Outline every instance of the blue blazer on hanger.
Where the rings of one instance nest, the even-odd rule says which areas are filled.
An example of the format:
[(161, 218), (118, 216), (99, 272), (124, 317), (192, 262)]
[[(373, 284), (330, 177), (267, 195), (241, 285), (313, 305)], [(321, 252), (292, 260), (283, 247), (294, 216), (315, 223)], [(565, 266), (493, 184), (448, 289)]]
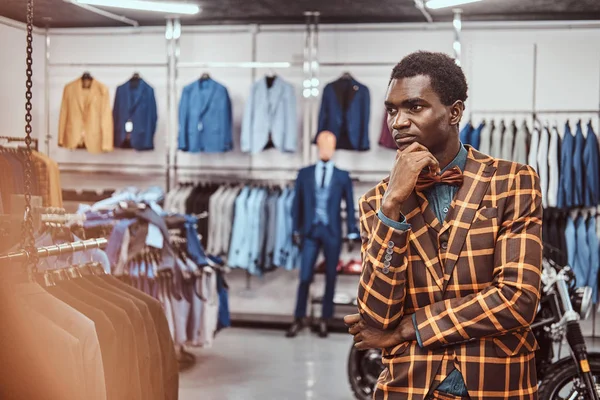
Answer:
[[(334, 167), (333, 172), (329, 186), (328, 213), (329, 227), (333, 235), (341, 239), (342, 233), (341, 201), (345, 199), (347, 215), (347, 234), (359, 234), (356, 224), (352, 182), (348, 172)], [(295, 185), (295, 195), (292, 209), (293, 225), (293, 232), (297, 232), (304, 236), (310, 233), (315, 219), (316, 205), (316, 201), (315, 194), (316, 190), (315, 173), (315, 165), (301, 169), (298, 174)]]
[(353, 79), (341, 78), (326, 85), (323, 92), (318, 123), (318, 133), (325, 130), (333, 132), (337, 138), (337, 149), (366, 151), (370, 149), (369, 132), (370, 108), (370, 96), (369, 89), (364, 85)]
[(585, 188), (584, 205), (587, 207), (592, 207), (600, 204), (600, 154), (597, 137), (593, 129), (591, 122), (589, 122), (587, 126), (587, 134), (583, 157), (585, 169)]
[(295, 91), (293, 86), (279, 77), (275, 77), (272, 86), (268, 89), (266, 78), (262, 78), (253, 84), (249, 98), (246, 104), (241, 133), (241, 148), (243, 152), (257, 153), (263, 151), (271, 138), (274, 147), (283, 152), (296, 152), (298, 137), (298, 126)]
[(568, 121), (565, 126), (564, 136), (562, 140), (560, 160), (561, 169), (559, 178), (559, 182), (557, 206), (560, 208), (568, 208), (574, 206), (574, 183), (575, 185), (573, 170), (573, 157), (575, 146), (575, 138), (572, 134)]
[(578, 121), (575, 136), (575, 145), (573, 159), (573, 177), (575, 182), (574, 185), (573, 206), (583, 206), (585, 201), (584, 196), (585, 175), (584, 156), (585, 139), (582, 132), (581, 121)]
[(233, 147), (232, 136), (232, 114), (231, 101), (227, 89), (222, 85), (209, 78), (196, 81), (184, 87), (179, 106), (179, 122), (178, 149), (187, 152), (197, 153), (202, 152), (210, 152), (214, 153), (230, 151)]
[(116, 92), (113, 109), (114, 133), (114, 146), (119, 148), (126, 147), (126, 140), (128, 135), (127, 128), (131, 127), (130, 138), (130, 143), (131, 147), (137, 150), (150, 150), (154, 149), (154, 145), (153, 141), (157, 125), (157, 107), (153, 88), (142, 79), (139, 79), (137, 85), (131, 80), (118, 87)]

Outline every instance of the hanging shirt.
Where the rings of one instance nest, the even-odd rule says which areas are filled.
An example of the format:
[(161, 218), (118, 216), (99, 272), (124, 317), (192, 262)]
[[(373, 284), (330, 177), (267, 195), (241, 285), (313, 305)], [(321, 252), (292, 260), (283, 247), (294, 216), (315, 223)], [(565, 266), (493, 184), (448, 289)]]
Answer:
[(334, 165), (332, 160), (326, 162), (320, 161), (316, 164), (315, 173), (315, 184), (316, 210), (314, 224), (320, 223), (324, 225), (328, 225), (329, 221), (327, 206), (328, 204), (330, 186)]

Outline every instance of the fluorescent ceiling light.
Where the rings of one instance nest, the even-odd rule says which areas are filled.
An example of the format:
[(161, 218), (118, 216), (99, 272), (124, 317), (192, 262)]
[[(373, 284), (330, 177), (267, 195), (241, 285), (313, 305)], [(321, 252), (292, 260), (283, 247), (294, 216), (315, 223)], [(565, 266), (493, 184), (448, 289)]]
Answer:
[(457, 6), (465, 4), (477, 2), (482, 1), (480, 0), (430, 0), (426, 2), (426, 7), (430, 9), (439, 9), (449, 7)]
[(184, 3), (166, 2), (135, 0), (74, 0), (78, 3), (104, 7), (109, 7), (129, 9), (178, 14), (187, 14), (191, 15), (199, 13), (201, 10), (199, 6), (195, 4)]

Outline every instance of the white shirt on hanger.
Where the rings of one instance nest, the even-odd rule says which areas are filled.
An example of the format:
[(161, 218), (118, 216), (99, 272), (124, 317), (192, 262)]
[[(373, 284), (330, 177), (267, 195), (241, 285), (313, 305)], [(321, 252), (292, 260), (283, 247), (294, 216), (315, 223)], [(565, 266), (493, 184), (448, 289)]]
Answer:
[(549, 167), (548, 186), (548, 192), (547, 194), (549, 207), (557, 207), (559, 180), (559, 158), (558, 149), (560, 137), (556, 126), (553, 126), (551, 130), (548, 152), (548, 163)]
[(539, 147), (540, 135), (539, 128), (535, 127), (532, 132), (529, 151), (528, 158), (528, 164), (539, 174), (537, 159)]
[(537, 158), (538, 170), (538, 174), (540, 177), (540, 183), (542, 198), (542, 204), (545, 209), (548, 205), (548, 196), (549, 174), (548, 160), (549, 142), (549, 133), (547, 127), (543, 127), (538, 130), (540, 137)]

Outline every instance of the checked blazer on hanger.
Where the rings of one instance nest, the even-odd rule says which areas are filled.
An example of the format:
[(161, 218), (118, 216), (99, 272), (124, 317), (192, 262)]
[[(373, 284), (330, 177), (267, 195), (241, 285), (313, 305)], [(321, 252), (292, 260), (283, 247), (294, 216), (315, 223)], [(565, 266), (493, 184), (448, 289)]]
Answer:
[(384, 224), (377, 216), (389, 181), (387, 177), (360, 199), (360, 223), (362, 243), (363, 271), (359, 285), (358, 304), (362, 318), (370, 325), (383, 330), (395, 329), (403, 317), (414, 318), (423, 347), (416, 342), (404, 342), (392, 348), (383, 349), (383, 363), (387, 368), (379, 378), (374, 399), (424, 399), (454, 368), (460, 371), (471, 399), (537, 399), (537, 385), (534, 351), (539, 347), (528, 325), (533, 321), (539, 300), (542, 252), (541, 232), (542, 212), (539, 178), (531, 167), (490, 157), (467, 146), (468, 151), (463, 182), (443, 223), (437, 220), (425, 196), (414, 191), (401, 208), (409, 226), (409, 230), (397, 230)]

